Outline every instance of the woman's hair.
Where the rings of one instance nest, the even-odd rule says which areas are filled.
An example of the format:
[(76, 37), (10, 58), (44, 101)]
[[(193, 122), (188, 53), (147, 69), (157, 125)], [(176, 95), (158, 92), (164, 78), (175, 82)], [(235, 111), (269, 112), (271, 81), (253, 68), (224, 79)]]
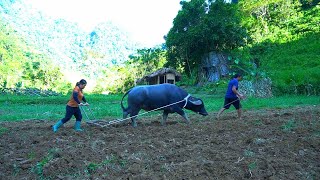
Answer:
[(234, 75), (233, 78), (237, 78), (242, 76), (242, 75), (237, 73), (237, 74)]
[(84, 85), (82, 84), (87, 84), (87, 83), (85, 79), (81, 79), (80, 81), (76, 83), (76, 86), (79, 86), (80, 84)]

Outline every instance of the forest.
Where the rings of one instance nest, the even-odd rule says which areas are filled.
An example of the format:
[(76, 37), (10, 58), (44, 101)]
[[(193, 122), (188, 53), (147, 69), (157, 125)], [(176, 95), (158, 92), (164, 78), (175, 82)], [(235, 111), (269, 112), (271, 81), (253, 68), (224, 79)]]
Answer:
[[(198, 0), (181, 0), (181, 9), (173, 20), (173, 25), (168, 33), (164, 36), (166, 44), (160, 44), (154, 47), (144, 48), (130, 39), (125, 32), (109, 22), (102, 23), (96, 26), (91, 33), (85, 33), (75, 24), (62, 19), (54, 19), (34, 10), (24, 0), (5, 0), (0, 2), (0, 73), (0, 87), (3, 92), (7, 89), (32, 89), (47, 90), (60, 93), (67, 93), (77, 80), (81, 77), (91, 82), (91, 87), (87, 90), (93, 93), (121, 93), (135, 85), (136, 80), (162, 67), (172, 67), (182, 73), (182, 80), (179, 85), (198, 85), (200, 80), (200, 68), (201, 60), (204, 54), (214, 51), (228, 54), (228, 63), (230, 70), (230, 75), (237, 72), (243, 74), (246, 81), (254, 83), (266, 78), (272, 79), (272, 94), (299, 94), (316, 95), (320, 93), (320, 42), (320, 7), (319, 0), (271, 0), (261, 1), (251, 0), (226, 3), (221, 0), (212, 1)], [(203, 82), (202, 86), (217, 87), (229, 80), (230, 76), (221, 78), (218, 82)], [(70, 71), (75, 72), (79, 76), (70, 76)]]

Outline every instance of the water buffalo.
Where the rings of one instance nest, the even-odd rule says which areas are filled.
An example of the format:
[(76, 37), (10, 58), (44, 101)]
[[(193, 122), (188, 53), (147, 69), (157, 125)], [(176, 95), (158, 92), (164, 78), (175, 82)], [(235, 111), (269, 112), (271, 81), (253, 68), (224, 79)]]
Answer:
[[(201, 99), (190, 96), (186, 91), (173, 84), (160, 84), (158, 85), (151, 85), (137, 86), (131, 89), (123, 95), (121, 102), (121, 106), (123, 111), (123, 117), (124, 119), (130, 114), (131, 119), (133, 128), (137, 126), (136, 120), (135, 120), (140, 110), (143, 109), (147, 111), (154, 110), (163, 110), (163, 114), (162, 125), (165, 125), (167, 117), (169, 113), (177, 113), (181, 115), (185, 119), (188, 124), (189, 120), (188, 118), (183, 110), (183, 108), (190, 110), (205, 116), (209, 114), (206, 112), (203, 101)], [(128, 106), (126, 109), (123, 105), (123, 100), (126, 95), (128, 95)]]

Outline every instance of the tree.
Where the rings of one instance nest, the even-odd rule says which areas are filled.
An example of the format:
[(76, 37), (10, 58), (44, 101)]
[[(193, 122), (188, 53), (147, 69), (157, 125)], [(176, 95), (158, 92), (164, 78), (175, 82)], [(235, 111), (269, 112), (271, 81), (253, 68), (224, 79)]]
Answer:
[(299, 0), (288, 1), (286, 0), (269, 0), (258, 2), (254, 0), (249, 0), (245, 1), (240, 1), (240, 8), (244, 13), (243, 19), (244, 25), (249, 31), (249, 33), (254, 43), (259, 43), (263, 42), (267, 40), (273, 42), (279, 42), (294, 38), (296, 33), (292, 30), (295, 28), (297, 20), (303, 16), (300, 10), (301, 5)]
[(245, 44), (245, 40), (247, 36), (246, 30), (241, 25), (241, 16), (239, 13), (237, 4), (230, 4), (226, 3), (222, 0), (211, 1), (201, 0), (193, 0), (189, 1), (181, 1), (182, 8), (178, 13), (173, 22), (173, 26), (167, 35), (166, 39), (166, 43), (168, 51), (168, 65), (175, 67), (182, 67), (190, 76), (192, 69), (197, 69), (204, 54), (213, 51), (224, 51), (232, 49)]
[(160, 47), (156, 47), (152, 48), (138, 49), (136, 54), (129, 57), (130, 59), (131, 60), (127, 61), (127, 64), (131, 64), (135, 66), (136, 68), (136, 72), (141, 76), (148, 74), (162, 67), (163, 67), (166, 62), (166, 56), (165, 58), (166, 53), (165, 49), (164, 49)]
[(0, 77), (0, 86), (5, 86), (5, 88), (10, 87), (14, 87), (16, 83), (18, 83), (20, 80), (22, 73), (22, 66), (23, 64), (26, 60), (25, 54), (23, 50), (23, 49), (27, 48), (24, 45), (22, 40), (17, 37), (12, 29), (8, 27), (8, 25), (1, 22), (0, 23)]
[(108, 84), (108, 87), (100, 87), (95, 88), (101, 92), (106, 90), (112, 93), (117, 93), (126, 91), (135, 85), (135, 81), (152, 72), (158, 69), (163, 67), (166, 62), (166, 51), (164, 47), (155, 47), (151, 48), (139, 49), (137, 50), (136, 54), (130, 55), (129, 60), (122, 64), (117, 64), (113, 65), (106, 69), (104, 73), (105, 78), (103, 79), (103, 83)]
[(173, 22), (173, 26), (170, 30), (166, 37), (166, 44), (168, 52), (168, 66), (172, 66), (176, 68), (181, 67), (191, 74), (191, 70), (194, 66), (194, 64), (191, 60), (195, 54), (198, 54), (202, 52), (194, 52), (196, 51), (200, 51), (203, 49), (198, 47), (199, 42), (204, 38), (197, 39), (202, 35), (200, 27), (201, 23), (201, 19), (205, 16), (206, 11), (208, 8), (208, 4), (203, 0), (193, 0), (189, 2), (185, 1), (181, 1), (182, 9), (178, 13)]

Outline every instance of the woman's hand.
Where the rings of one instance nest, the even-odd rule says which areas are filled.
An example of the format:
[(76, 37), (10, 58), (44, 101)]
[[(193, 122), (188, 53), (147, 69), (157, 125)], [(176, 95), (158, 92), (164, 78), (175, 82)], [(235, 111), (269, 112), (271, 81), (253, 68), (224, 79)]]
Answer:
[(87, 103), (81, 103), (77, 105), (81, 106), (89, 106), (89, 103), (85, 102)]

